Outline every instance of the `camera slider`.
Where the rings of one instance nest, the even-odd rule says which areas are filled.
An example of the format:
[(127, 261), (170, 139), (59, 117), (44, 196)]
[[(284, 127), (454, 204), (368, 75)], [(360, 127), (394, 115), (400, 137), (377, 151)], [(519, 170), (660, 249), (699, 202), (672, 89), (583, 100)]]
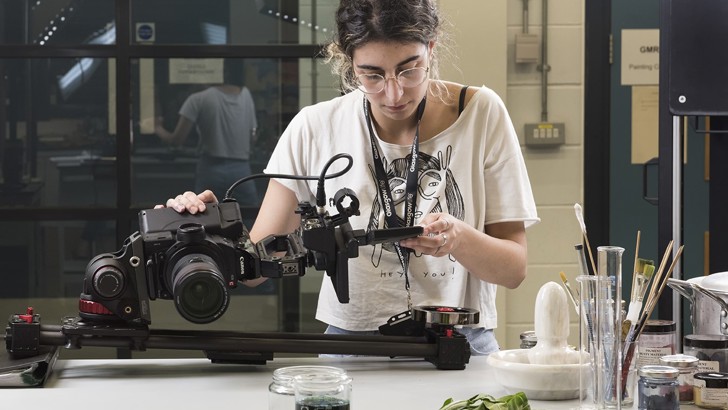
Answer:
[[(261, 278), (279, 278), (304, 275), (308, 266), (327, 273), (340, 303), (349, 303), (348, 260), (359, 256), (359, 247), (397, 241), (423, 234), (422, 226), (389, 227), (367, 231), (352, 228), (348, 218), (359, 214), (359, 200), (349, 188), (339, 188), (327, 208), (324, 181), (341, 176), (351, 168), (352, 158), (347, 154), (338, 154), (331, 158), (319, 176), (299, 176), (264, 174), (244, 178), (232, 184), (221, 204), (208, 204), (205, 212), (194, 214), (177, 212), (167, 208), (142, 210), (139, 214), (140, 230), (131, 234), (118, 251), (96, 255), (87, 266), (79, 302), (79, 316), (64, 319), (61, 325), (43, 325), (38, 314), (29, 309), (25, 314), (11, 314), (5, 334), (6, 349), (13, 360), (36, 356), (47, 347), (77, 349), (88, 346), (107, 347), (141, 351), (151, 349), (202, 350), (213, 363), (265, 364), (276, 353), (354, 355), (423, 358), (443, 370), (462, 370), (470, 360), (470, 346), (465, 336), (457, 331), (456, 326), (477, 324), (479, 314), (473, 310), (436, 306), (419, 307), (393, 317), (379, 328), (381, 336), (292, 333), (248, 333), (229, 331), (151, 329), (150, 301), (157, 299), (173, 300), (179, 313), (190, 322), (204, 324), (217, 320), (227, 309), (230, 299), (229, 291), (241, 282)], [(315, 205), (302, 201), (296, 210), (301, 219), (299, 231), (285, 235), (272, 235), (253, 243), (247, 228), (243, 224), (239, 206), (229, 195), (236, 186), (255, 177), (318, 180)], [(327, 174), (328, 167), (339, 158), (348, 158), (348, 165), (338, 173)], [(331, 215), (327, 209), (335, 206), (338, 214)]]
[(42, 325), (39, 314), (33, 313), (29, 321), (26, 315), (11, 315), (5, 337), (7, 351), (13, 359), (26, 358), (37, 353), (42, 346), (64, 346), (69, 349), (79, 349), (83, 347), (110, 347), (140, 351), (155, 349), (200, 350), (214, 363), (263, 364), (272, 359), (275, 353), (329, 354), (398, 357), (420, 357), (435, 365), (438, 370), (463, 370), (470, 359), (470, 347), (465, 336), (458, 332), (452, 324), (428, 324), (419, 321), (422, 336), (373, 335), (340, 335), (305, 333), (252, 333), (229, 331), (151, 329), (147, 326), (131, 326), (122, 321), (115, 323), (86, 321), (78, 317), (65, 318), (60, 325)]

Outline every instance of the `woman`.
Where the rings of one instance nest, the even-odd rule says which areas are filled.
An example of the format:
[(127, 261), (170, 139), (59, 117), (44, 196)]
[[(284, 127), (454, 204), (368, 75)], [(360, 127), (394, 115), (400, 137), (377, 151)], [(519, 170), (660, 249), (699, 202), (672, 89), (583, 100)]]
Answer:
[[(371, 229), (413, 224), (423, 225), (424, 234), (392, 245), (361, 248), (359, 257), (349, 261), (350, 303), (340, 305), (329, 280), (322, 282), (316, 318), (328, 324), (327, 333), (372, 333), (391, 316), (417, 305), (440, 305), (479, 309), (481, 320), (476, 327), (462, 329), (474, 354), (487, 354), (499, 349), (492, 330), (497, 322), (495, 299), (497, 285), (515, 289), (526, 276), (526, 246), (525, 225), (539, 221), (516, 133), (501, 99), (490, 89), (469, 87), (438, 79), (436, 51), (442, 24), (433, 0), (342, 0), (336, 15), (337, 34), (328, 48), (328, 58), (346, 90), (346, 95), (302, 109), (283, 134), (264, 172), (303, 175), (318, 175), (332, 156), (345, 152), (354, 158), (352, 169), (343, 177), (326, 181), (327, 194), (347, 186), (359, 196), (361, 215), (349, 218), (354, 229)], [(298, 228), (301, 217), (294, 212), (299, 201), (314, 201), (315, 182), (274, 179), (270, 182), (251, 236), (255, 242), (271, 234), (291, 233)], [(198, 195), (188, 192), (168, 200), (166, 205), (181, 211), (204, 212), (206, 202), (217, 201), (209, 190)]]

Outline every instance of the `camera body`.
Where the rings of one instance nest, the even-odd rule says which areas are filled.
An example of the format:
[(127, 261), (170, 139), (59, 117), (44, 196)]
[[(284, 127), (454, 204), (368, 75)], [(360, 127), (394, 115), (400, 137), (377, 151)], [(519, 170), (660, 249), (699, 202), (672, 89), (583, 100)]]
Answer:
[(79, 307), (81, 317), (88, 320), (105, 321), (118, 319), (140, 325), (151, 323), (149, 301), (156, 299), (173, 300), (178, 311), (184, 318), (195, 323), (209, 323), (219, 318), (227, 309), (230, 299), (229, 290), (237, 286), (238, 282), (261, 277), (302, 276), (305, 272), (308, 256), (300, 237), (295, 235), (273, 236), (256, 245), (251, 242), (236, 202), (226, 202), (218, 204), (209, 204), (205, 212), (196, 214), (180, 213), (168, 208), (144, 210), (139, 213), (139, 230), (127, 238), (119, 252), (96, 255), (87, 266)]

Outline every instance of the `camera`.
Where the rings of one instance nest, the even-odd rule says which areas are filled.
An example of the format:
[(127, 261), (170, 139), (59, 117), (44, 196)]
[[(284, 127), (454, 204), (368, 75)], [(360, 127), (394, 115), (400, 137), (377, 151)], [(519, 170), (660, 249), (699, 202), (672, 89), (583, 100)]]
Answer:
[(230, 302), (230, 291), (242, 281), (263, 277), (279, 278), (305, 275), (305, 268), (310, 266), (328, 273), (340, 303), (348, 303), (348, 259), (358, 256), (358, 248), (363, 245), (393, 241), (420, 234), (423, 227), (404, 227), (370, 231), (353, 230), (348, 220), (350, 216), (359, 214), (357, 197), (349, 188), (340, 189), (333, 199), (339, 214), (331, 216), (320, 207), (302, 202), (297, 211), (302, 218), (299, 232), (286, 235), (271, 235), (256, 243), (251, 242), (247, 228), (243, 224), (238, 204), (233, 200), (207, 206), (205, 212), (194, 214), (180, 213), (168, 208), (143, 210), (139, 214), (139, 230), (126, 238), (120, 250), (95, 256), (87, 265), (79, 306), (79, 315), (84, 321), (99, 322), (120, 321), (139, 326), (151, 324), (150, 301), (157, 299), (173, 300), (178, 313), (190, 322), (202, 324), (215, 321), (225, 313)]
[(151, 322), (149, 301), (160, 298), (173, 300), (178, 311), (184, 318), (195, 323), (209, 323), (220, 317), (228, 307), (230, 298), (229, 290), (236, 287), (239, 281), (254, 278), (255, 252), (243, 224), (237, 202), (209, 204), (207, 212), (195, 214), (180, 214), (169, 208), (144, 210), (139, 213), (140, 230), (127, 237), (119, 252), (96, 255), (87, 266), (79, 306), (80, 314), (84, 319), (99, 320), (121, 319), (132, 323), (147, 324)]

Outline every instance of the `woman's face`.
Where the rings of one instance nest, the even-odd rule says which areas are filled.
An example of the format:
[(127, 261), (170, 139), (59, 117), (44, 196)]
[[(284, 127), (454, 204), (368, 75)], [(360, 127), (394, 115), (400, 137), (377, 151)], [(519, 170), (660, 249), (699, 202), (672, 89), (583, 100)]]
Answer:
[(356, 49), (353, 54), (353, 66), (355, 75), (368, 74), (378, 74), (386, 78), (384, 90), (378, 93), (366, 95), (375, 114), (380, 113), (391, 120), (402, 120), (410, 118), (414, 115), (417, 107), (426, 94), (429, 81), (425, 80), (422, 84), (409, 88), (401, 87), (395, 79), (398, 74), (404, 70), (418, 67), (427, 68), (429, 63), (429, 55), (434, 44), (427, 45), (416, 42), (412, 43), (382, 42), (377, 41), (368, 43)]

